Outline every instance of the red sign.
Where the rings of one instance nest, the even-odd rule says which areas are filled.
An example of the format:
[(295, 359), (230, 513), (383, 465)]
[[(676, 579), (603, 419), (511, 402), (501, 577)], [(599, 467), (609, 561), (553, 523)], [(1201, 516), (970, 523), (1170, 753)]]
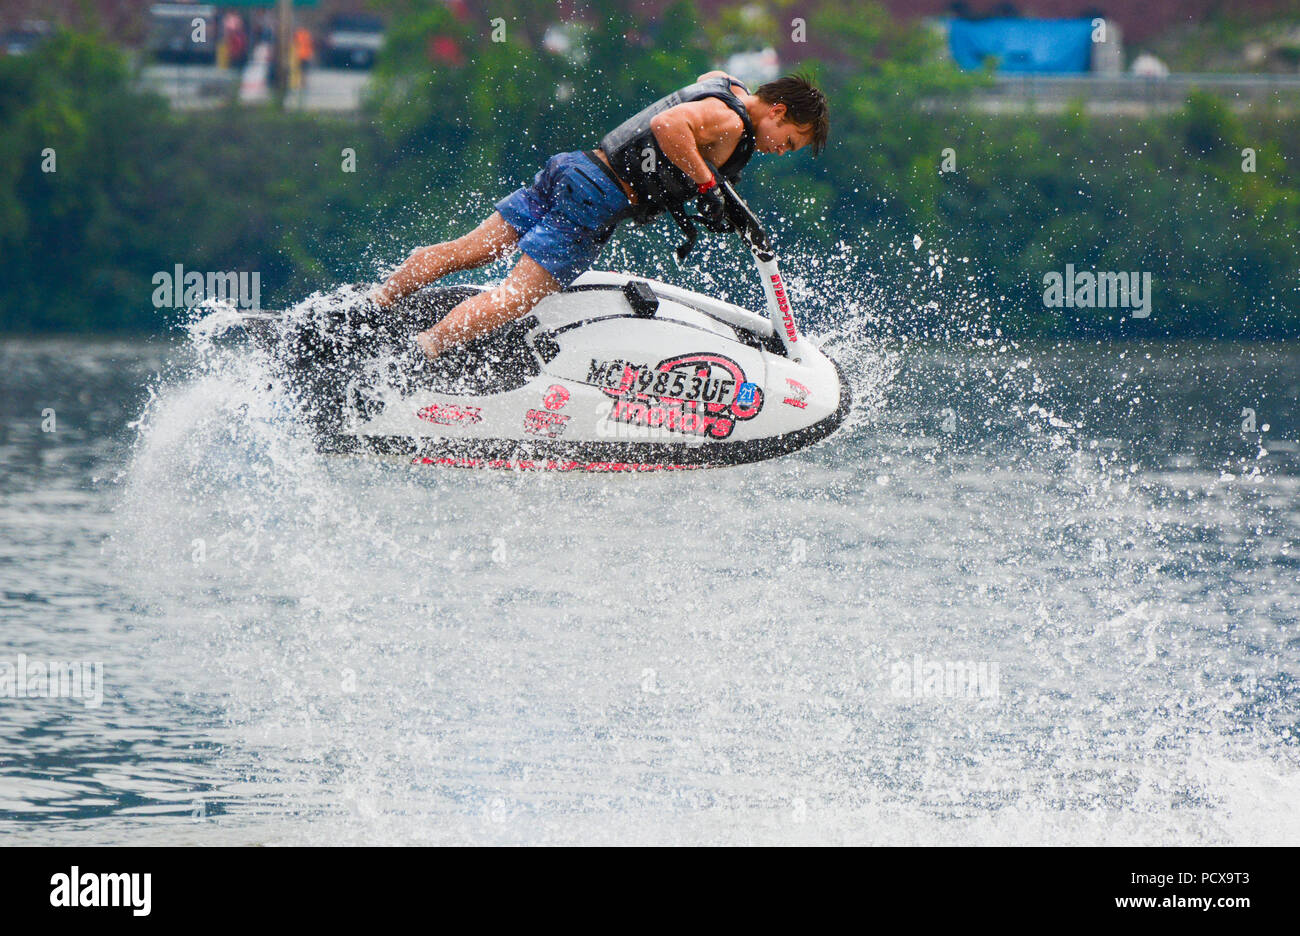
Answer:
[(570, 398), (570, 392), (564, 387), (558, 384), (550, 386), (543, 400), (544, 407), (548, 410), (560, 410), (566, 405)]
[(568, 416), (541, 410), (531, 409), (525, 414), (524, 427), (529, 434), (538, 435), (554, 438), (561, 435), (569, 418)]
[(792, 343), (798, 340), (797, 332), (782, 280), (779, 274), (772, 274), (770, 278), (772, 283), (779, 310), (782, 314), (787, 336)]
[(790, 386), (792, 395), (783, 399), (784, 404), (801, 409), (807, 406), (806, 401), (810, 394), (809, 389), (799, 381), (787, 377), (786, 382)]
[(466, 424), (471, 425), (481, 422), (481, 408), (448, 403), (434, 404), (419, 410), (416, 414), (419, 419), (442, 425)]

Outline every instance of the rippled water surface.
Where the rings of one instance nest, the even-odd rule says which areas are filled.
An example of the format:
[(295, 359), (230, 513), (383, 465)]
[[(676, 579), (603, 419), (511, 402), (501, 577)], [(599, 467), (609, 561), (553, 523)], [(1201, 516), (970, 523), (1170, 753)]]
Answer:
[[(1300, 692), (1300, 349), (1293, 345), (1010, 345), (864, 347), (831, 334), (822, 338), (852, 374), (858, 403), (849, 426), (818, 447), (773, 462), (690, 474), (583, 477), (458, 471), (312, 454), (266, 385), (259, 361), (237, 349), (173, 343), (7, 340), (0, 344), (0, 662), (60, 660), (102, 663), (103, 700), (0, 697), (0, 841), (44, 843), (767, 843), (1240, 843), (1300, 841)], [(983, 679), (972, 697), (950, 675), (970, 662)]]

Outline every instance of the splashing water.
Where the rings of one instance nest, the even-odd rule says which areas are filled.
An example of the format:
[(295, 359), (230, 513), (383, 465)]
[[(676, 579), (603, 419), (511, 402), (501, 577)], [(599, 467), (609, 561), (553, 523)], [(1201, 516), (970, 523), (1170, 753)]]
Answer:
[[(1207, 435), (1211, 420), (1164, 421), (1185, 406), (1212, 413), (1231, 393), (1194, 396), (1163, 363), (1174, 352), (1219, 376), (1242, 371), (1220, 348), (1032, 346), (984, 333), (936, 344), (886, 336), (893, 301), (868, 279), (840, 277), (834, 252), (790, 278), (793, 299), (816, 313), (811, 334), (851, 377), (856, 407), (843, 428), (820, 446), (771, 462), (681, 475), (565, 476), (455, 471), (317, 454), (293, 418), (292, 398), (258, 354), (212, 341), (222, 322), (209, 316), (192, 329), (187, 356), (154, 386), (116, 485), (104, 548), (115, 623), (100, 641), (117, 656), (118, 694), (91, 723), (114, 748), (153, 750), (145, 768), (73, 769), (47, 797), (19, 797), (47, 836), (64, 801), (80, 803), (67, 833), (78, 840), (306, 842), (1280, 842), (1299, 834), (1295, 669), (1300, 469), (1284, 444), (1269, 458)], [(1255, 353), (1258, 386), (1296, 386), (1295, 355)]]

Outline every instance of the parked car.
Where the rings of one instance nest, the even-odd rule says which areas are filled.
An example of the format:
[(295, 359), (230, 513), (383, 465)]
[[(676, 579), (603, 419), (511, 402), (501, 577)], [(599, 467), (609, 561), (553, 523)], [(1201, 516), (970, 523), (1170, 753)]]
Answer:
[(19, 55), (26, 54), (52, 33), (51, 25), (43, 21), (28, 20), (22, 23), (20, 27), (6, 31), (0, 35), (0, 55)]
[(334, 16), (328, 23), (322, 58), (325, 65), (333, 67), (367, 69), (372, 68), (377, 54), (383, 43), (384, 24), (381, 18), (362, 14), (349, 14)]
[[(157, 61), (176, 63), (212, 63), (216, 59), (218, 40), (218, 24), (215, 5), (159, 3), (150, 8), (150, 26), (147, 48)], [(202, 20), (201, 39), (196, 38), (196, 20)]]

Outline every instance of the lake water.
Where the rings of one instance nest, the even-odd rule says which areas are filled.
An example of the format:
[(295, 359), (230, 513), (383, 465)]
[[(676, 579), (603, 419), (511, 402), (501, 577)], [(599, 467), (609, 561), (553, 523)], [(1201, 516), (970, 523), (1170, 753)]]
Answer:
[(852, 374), (858, 401), (849, 425), (820, 446), (783, 459), (734, 469), (618, 478), (479, 473), (317, 455), (259, 387), (259, 363), (241, 352), (189, 343), (8, 339), (0, 346), (0, 663), (84, 662), (84, 697), (100, 664), (102, 698), (0, 697), (0, 842), (49, 843), (1282, 843), (1300, 842), (1300, 346), (1132, 344), (866, 346), (830, 334), (827, 345)]

